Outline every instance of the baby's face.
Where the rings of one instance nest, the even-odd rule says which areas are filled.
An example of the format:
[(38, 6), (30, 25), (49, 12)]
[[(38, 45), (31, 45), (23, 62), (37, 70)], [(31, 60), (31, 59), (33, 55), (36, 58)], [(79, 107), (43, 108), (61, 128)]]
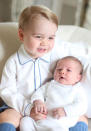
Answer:
[(64, 60), (60, 60), (57, 64), (54, 74), (54, 79), (58, 82), (65, 85), (73, 85), (79, 81), (80, 81), (80, 80), (82, 76), (80, 73), (81, 68), (80, 67), (78, 62), (72, 60), (66, 59), (62, 59)]
[(55, 34), (57, 30), (57, 28), (56, 24), (55, 24), (52, 22), (41, 16), (37, 17), (39, 18), (34, 18), (29, 26), (29, 27), (26, 31), (22, 31), (23, 40), (22, 38), (22, 40), (24, 44), (24, 46), (26, 50), (29, 54), (31, 57), (35, 58), (42, 57), (44, 54), (49, 52), (53, 47), (54, 46)]

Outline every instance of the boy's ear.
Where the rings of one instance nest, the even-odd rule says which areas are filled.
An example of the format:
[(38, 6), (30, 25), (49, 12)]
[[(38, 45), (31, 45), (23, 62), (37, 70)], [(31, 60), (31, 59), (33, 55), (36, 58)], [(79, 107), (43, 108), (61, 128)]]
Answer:
[(23, 41), (24, 39), (24, 34), (23, 30), (19, 28), (18, 31), (18, 35), (20, 40)]

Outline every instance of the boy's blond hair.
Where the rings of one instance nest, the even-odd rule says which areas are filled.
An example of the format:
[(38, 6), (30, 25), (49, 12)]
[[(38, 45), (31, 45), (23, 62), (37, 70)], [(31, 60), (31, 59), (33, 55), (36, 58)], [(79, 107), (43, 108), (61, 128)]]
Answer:
[(27, 29), (26, 28), (32, 20), (34, 18), (38, 16), (43, 16), (44, 17), (55, 24), (56, 24), (57, 28), (58, 26), (58, 21), (57, 17), (51, 10), (44, 6), (36, 5), (38, 6), (31, 6), (24, 9), (21, 14), (19, 20), (19, 28), (21, 28), (23, 30)]

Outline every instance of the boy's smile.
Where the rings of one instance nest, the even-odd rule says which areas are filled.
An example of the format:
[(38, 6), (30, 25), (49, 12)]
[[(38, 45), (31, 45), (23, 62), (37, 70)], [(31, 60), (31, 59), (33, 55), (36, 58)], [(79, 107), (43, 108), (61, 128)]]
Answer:
[(38, 16), (37, 20), (35, 19), (32, 20), (31, 24), (30, 24), (28, 29), (24, 31), (19, 32), (23, 34), (22, 35), (20, 34), (19, 36), (22, 36), (22, 40), (24, 44), (25, 49), (31, 57), (36, 58), (41, 57), (46, 53), (48, 53), (54, 46), (55, 34), (57, 30), (57, 28), (56, 24), (55, 24), (52, 22), (48, 20), (42, 16)]
[(42, 53), (46, 52), (47, 49), (39, 48), (36, 50), (40, 53)]

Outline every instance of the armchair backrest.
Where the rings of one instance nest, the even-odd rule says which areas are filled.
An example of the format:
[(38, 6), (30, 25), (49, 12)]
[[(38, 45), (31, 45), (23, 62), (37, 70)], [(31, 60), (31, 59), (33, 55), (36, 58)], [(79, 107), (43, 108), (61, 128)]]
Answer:
[(15, 52), (20, 45), (20, 42), (18, 38), (17, 27), (17, 23), (0, 23), (0, 79), (1, 77), (1, 76), (3, 68), (4, 65), (9, 56)]
[[(15, 52), (19, 47), (21, 42), (19, 41), (18, 34), (17, 30), (18, 24), (13, 22), (8, 22), (4, 23), (0, 23), (0, 79), (1, 77), (1, 76), (3, 68), (4, 65), (9, 56)], [(76, 26), (68, 26), (64, 25), (66, 26), (59, 26), (57, 33), (57, 39), (62, 40), (69, 41), (74, 43), (75, 42), (84, 42), (90, 45), (91, 45), (91, 31), (89, 31), (86, 29), (81, 28)]]

